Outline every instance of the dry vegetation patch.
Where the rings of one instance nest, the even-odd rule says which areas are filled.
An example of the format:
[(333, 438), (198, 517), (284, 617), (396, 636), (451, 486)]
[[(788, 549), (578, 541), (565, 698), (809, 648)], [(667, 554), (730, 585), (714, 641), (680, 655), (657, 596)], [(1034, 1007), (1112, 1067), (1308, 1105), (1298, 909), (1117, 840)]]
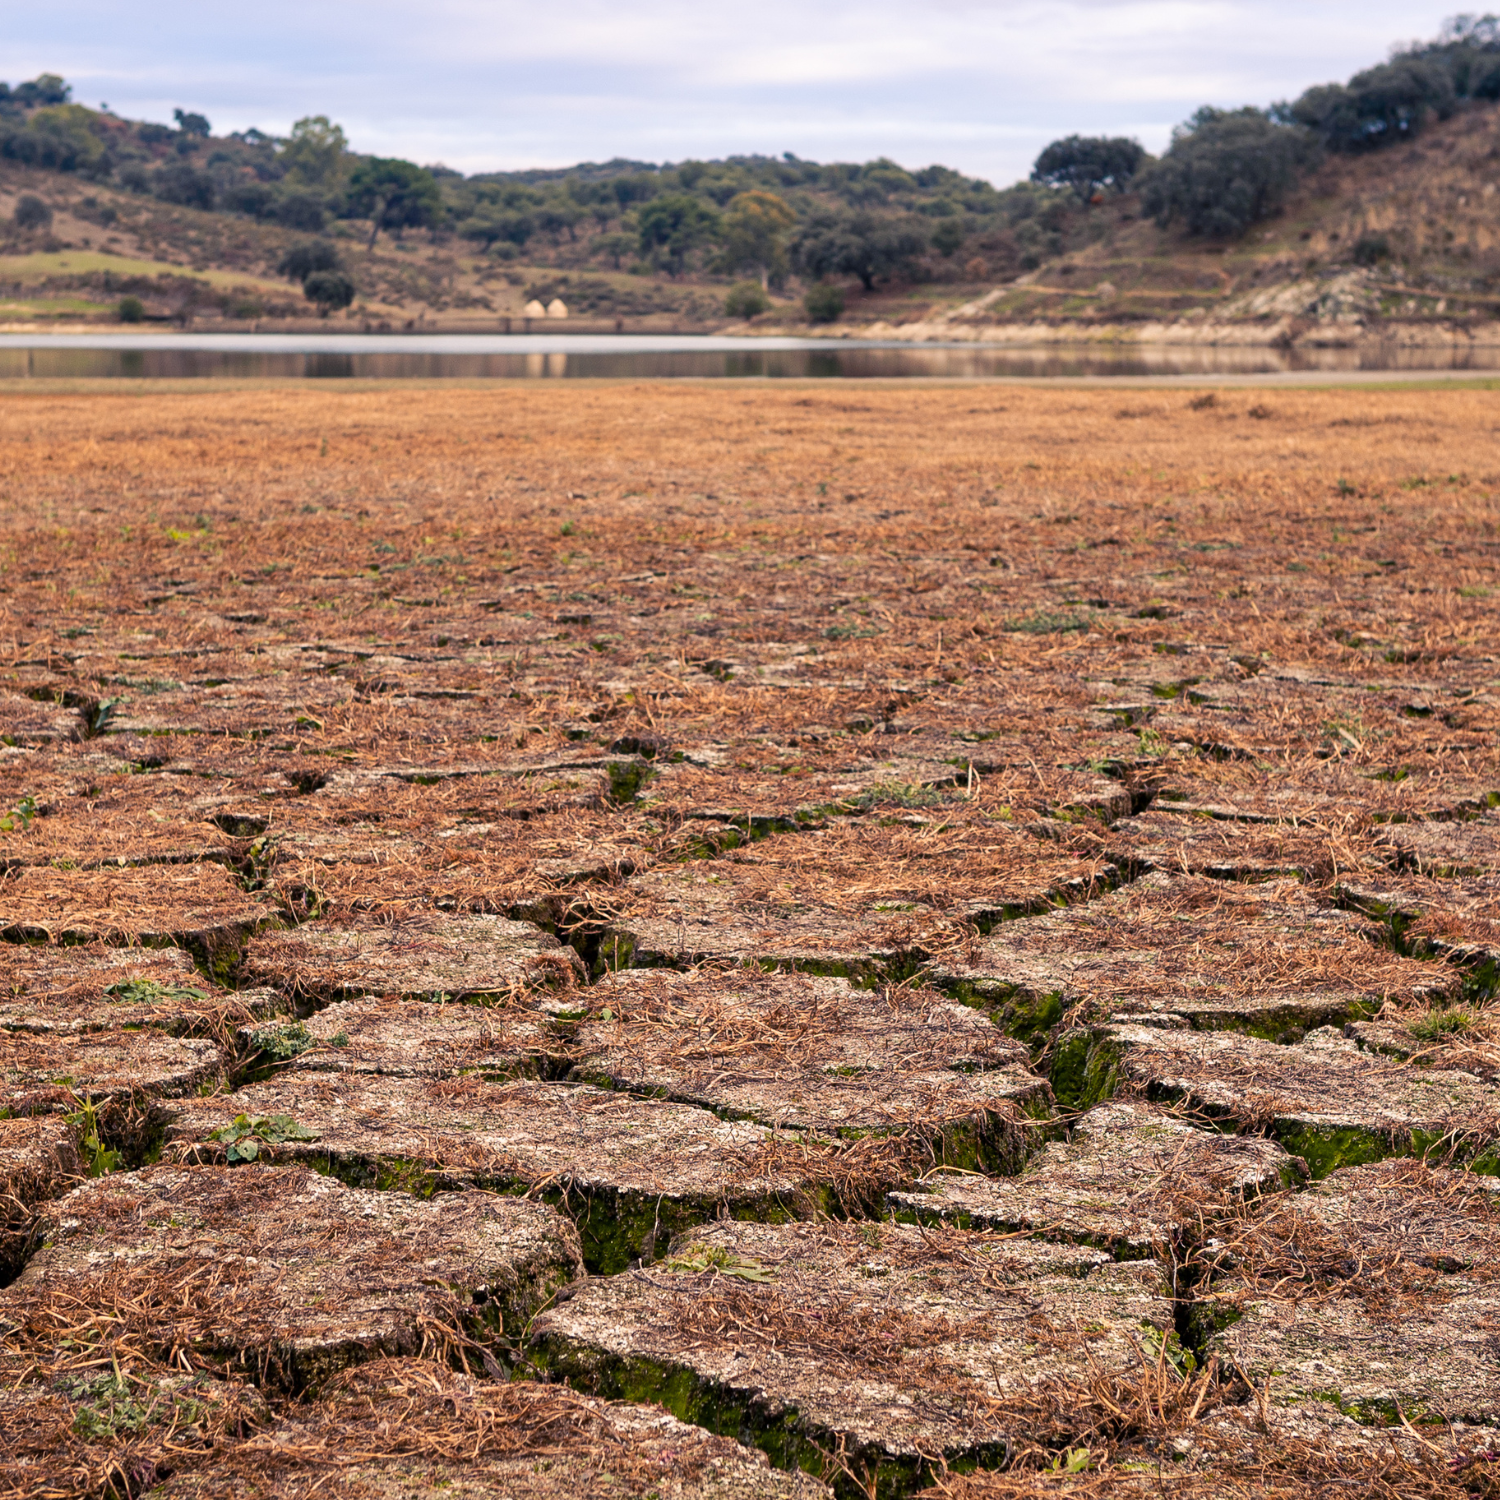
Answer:
[(542, 1014), (513, 1005), (364, 998), (336, 1003), (300, 1022), (243, 1027), (240, 1036), (243, 1049), (292, 1072), (328, 1072), (409, 1077), (444, 1077), (473, 1072), (489, 1079), (543, 1075), (567, 1068), (567, 1043)]
[(251, 1378), (274, 1388), (295, 1390), (318, 1385), (341, 1368), (379, 1355), (428, 1354), (458, 1359), (465, 1349), (515, 1333), (578, 1269), (577, 1237), (565, 1219), (544, 1205), (476, 1193), (449, 1194), (437, 1205), (400, 1194), (365, 1194), (300, 1166), (243, 1168), (160, 1166), (92, 1181), (45, 1209), (41, 1230), (46, 1243), (0, 1300), (4, 1354), (48, 1360), (62, 1341), (89, 1346), (117, 1365), (126, 1358)]
[(1500, 873), (1500, 816), (1487, 812), (1467, 821), (1421, 822), (1393, 825), (1380, 831), (1379, 840), (1401, 866), (1429, 877), (1461, 877), (1494, 876)]
[(283, 1007), (281, 996), (266, 988), (227, 991), (201, 974), (183, 948), (114, 948), (95, 942), (57, 947), (17, 944), (0, 945), (0, 1029), (17, 1032), (78, 1032), (150, 1027), (178, 1034), (227, 1037), (236, 1025), (268, 1016)]
[(535, 1323), (531, 1356), (549, 1371), (604, 1394), (646, 1394), (718, 1426), (732, 1413), (740, 1431), (787, 1463), (824, 1462), (832, 1451), (851, 1474), (884, 1493), (901, 1494), (940, 1460), (993, 1465), (1045, 1425), (1043, 1392), (1050, 1384), (1132, 1374), (1174, 1334), (1154, 1263), (1113, 1264), (1099, 1251), (886, 1224), (835, 1226), (720, 1225), (677, 1241), (663, 1267), (587, 1287)]
[(718, 1118), (706, 1110), (593, 1088), (531, 1082), (492, 1083), (475, 1076), (423, 1080), (295, 1072), (223, 1096), (183, 1101), (172, 1108), (166, 1136), (168, 1155), (179, 1160), (230, 1160), (238, 1139), (250, 1139), (265, 1160), (311, 1162), (361, 1187), (400, 1188), (423, 1194), (472, 1186), (558, 1201), (578, 1222), (591, 1269), (614, 1271), (662, 1252), (672, 1233), (720, 1214), (775, 1221), (879, 1204), (881, 1194), (910, 1175), (912, 1153), (901, 1141), (836, 1143)]
[(1325, 826), (1217, 818), (1205, 813), (1190, 816), (1154, 806), (1134, 817), (1120, 820), (1107, 830), (1092, 833), (1095, 844), (1110, 862), (1122, 868), (1171, 875), (1193, 875), (1238, 882), (1260, 882), (1296, 879), (1318, 886), (1378, 862), (1379, 853), (1359, 831), (1331, 830)]
[[(1, 1254), (29, 1267), (0, 1294), (4, 1489), (39, 1500), (67, 1493), (395, 1493), (814, 1494), (790, 1467), (804, 1458), (841, 1493), (1102, 1494), (1441, 1495), (1491, 1488), (1488, 1438), (1425, 1418), (1492, 1419), (1488, 1199), (1459, 1168), (1494, 1166), (1494, 804), (1500, 785), (1500, 520), (1491, 392), (1458, 388), (1152, 394), (1122, 423), (1119, 393), (1078, 387), (557, 386), (16, 391), (0, 403), (0, 1010), (7, 1092)], [(505, 1384), (519, 1326), (556, 1289), (534, 1357), (675, 1412), (694, 1433), (543, 1384)], [(335, 1365), (422, 1350), (465, 1375), (405, 1364), (341, 1382)], [(707, 1427), (762, 1443), (777, 1471), (706, 1435)], [(536, 1230), (512, 1253), (495, 1224)], [(961, 1481), (960, 1458), (1006, 1471)]]
[(1012, 1170), (1028, 1149), (1020, 1117), (1050, 1113), (1051, 1090), (1029, 1070), (1026, 1050), (1005, 1038), (980, 1015), (929, 990), (900, 985), (860, 991), (842, 979), (711, 967), (686, 974), (623, 970), (588, 992), (590, 1014), (574, 1035), (574, 1079), (699, 1104), (730, 1118), (848, 1137), (897, 1134), (953, 1165)]
[(84, 1165), (78, 1149), (79, 1124), (52, 1115), (0, 1119), (0, 1278), (9, 1279), (19, 1270), (34, 1243), (34, 1229), (37, 1205), (61, 1193), (83, 1175)]
[(1297, 1182), (1306, 1169), (1271, 1140), (1223, 1135), (1197, 1128), (1141, 1102), (1113, 1102), (1090, 1109), (1072, 1125), (1068, 1140), (1046, 1143), (1014, 1178), (939, 1171), (927, 1175), (915, 1189), (892, 1192), (886, 1201), (898, 1218), (920, 1223), (947, 1223), (967, 1228), (1034, 1234), (1061, 1241), (1101, 1246), (1120, 1259), (1166, 1257), (1208, 1235), (1216, 1208)]
[(992, 1007), (1000, 1023), (1019, 1035), (1035, 1035), (1071, 1012), (1075, 1018), (1152, 1019), (1205, 1029), (1231, 1029), (1283, 1041), (1297, 1040), (1308, 1029), (1376, 1012), (1388, 1000), (1414, 1003), (1457, 991), (1456, 975), (1379, 947), (1366, 921), (1331, 906), (1295, 881), (1247, 885), (1195, 876), (1152, 873), (1088, 903), (1021, 923), (1006, 924), (935, 969), (937, 981)]
[(392, 923), (366, 919), (358, 927), (312, 923), (288, 931), (261, 935), (248, 946), (243, 967), (246, 976), (263, 984), (276, 985), (290, 993), (322, 998), (368, 994), (416, 998), (503, 997), (518, 994), (533, 984), (571, 983), (578, 962), (575, 954), (532, 924), (490, 916), (431, 913)]
[(1500, 1138), (1500, 1095), (1475, 1075), (1455, 1070), (1413, 1068), (1366, 1052), (1331, 1027), (1320, 1028), (1300, 1043), (1282, 1045), (1231, 1032), (1209, 1032), (1134, 1024), (1114, 1024), (1064, 1035), (1052, 1077), (1060, 1096), (1088, 1103), (1127, 1088), (1169, 1101), (1214, 1123), (1272, 1135), (1321, 1177), (1336, 1167), (1401, 1155), (1455, 1156), (1491, 1169)]
[(976, 818), (842, 823), (828, 829), (773, 837), (713, 861), (661, 868), (627, 883), (617, 898), (621, 913), (605, 930), (599, 946), (605, 963), (676, 966), (709, 960), (758, 962), (858, 978), (899, 978), (930, 956), (952, 949), (977, 928), (1090, 895), (1114, 873), (1100, 861), (1068, 853), (1006, 825)]
[(432, 1500), (455, 1493), (481, 1500), (569, 1500), (581, 1494), (603, 1500), (664, 1493), (682, 1500), (815, 1500), (829, 1492), (811, 1476), (773, 1471), (763, 1455), (642, 1405), (604, 1402), (561, 1387), (483, 1383), (426, 1360), (382, 1359), (335, 1376), (314, 1406), (294, 1409), (278, 1425), (173, 1476), (160, 1491), (164, 1500), (196, 1500), (210, 1496), (247, 1500), (271, 1485), (279, 1497), (339, 1496), (351, 1500)]
[(10, 1031), (0, 1034), (0, 1108), (14, 1115), (76, 1111), (89, 1101), (97, 1107), (149, 1106), (151, 1101), (190, 1093), (221, 1078), (225, 1059), (219, 1044), (206, 1037), (177, 1036), (156, 1028), (122, 1029), (81, 1033)]
[(227, 871), (217, 864), (191, 864), (158, 869), (137, 868), (77, 870), (50, 865), (15, 869), (0, 877), (0, 936), (11, 941), (73, 943), (96, 941), (190, 947), (209, 955), (237, 948), (250, 933), (274, 919), (274, 908), (243, 889)]

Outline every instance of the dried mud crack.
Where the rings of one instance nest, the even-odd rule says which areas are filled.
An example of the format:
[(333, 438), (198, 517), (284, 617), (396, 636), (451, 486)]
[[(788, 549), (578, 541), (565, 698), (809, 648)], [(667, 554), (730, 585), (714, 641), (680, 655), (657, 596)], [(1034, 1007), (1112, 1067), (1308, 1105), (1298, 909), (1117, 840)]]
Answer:
[(1492, 1356), (1500, 1162), (1500, 630), (1492, 398), (1478, 389), (1289, 392), (1254, 422), (1239, 391), (1203, 408), (1165, 390), (1123, 431), (1108, 391), (686, 386), (383, 392), (255, 390), (6, 398), (0, 442), (0, 1488), (0, 1500), (255, 1496), (950, 1500), (1481, 1497), (1500, 1488), (1500, 1395)]

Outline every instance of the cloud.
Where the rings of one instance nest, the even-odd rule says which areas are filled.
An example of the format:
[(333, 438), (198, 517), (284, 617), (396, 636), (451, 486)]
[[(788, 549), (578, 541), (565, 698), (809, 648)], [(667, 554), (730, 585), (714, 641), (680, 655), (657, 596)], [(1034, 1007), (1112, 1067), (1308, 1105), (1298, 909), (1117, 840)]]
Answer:
[(252, 11), (213, 0), (194, 5), (142, 0), (127, 8), (97, 0), (53, 0), (7, 18), (10, 82), (45, 69), (64, 73), (85, 103), (105, 100), (125, 114), (167, 120), (176, 104), (205, 111), (219, 128), (285, 129), (303, 113), (327, 113), (344, 123), (357, 147), (475, 170), (627, 157), (655, 160), (789, 150), (814, 159), (887, 155), (914, 166), (936, 159), (1002, 183), (1023, 175), (1042, 143), (1072, 130), (1135, 134), (1155, 150), (1198, 104), (1267, 103), (1379, 60), (1392, 40), (1436, 32), (1447, 5), (1254, 0), (864, 1), (763, 0), (753, 8), (717, 0), (656, 0), (628, 5), (597, 0), (557, 0), (550, 6), (491, 0), (327, 0), (315, 6), (266, 0)]

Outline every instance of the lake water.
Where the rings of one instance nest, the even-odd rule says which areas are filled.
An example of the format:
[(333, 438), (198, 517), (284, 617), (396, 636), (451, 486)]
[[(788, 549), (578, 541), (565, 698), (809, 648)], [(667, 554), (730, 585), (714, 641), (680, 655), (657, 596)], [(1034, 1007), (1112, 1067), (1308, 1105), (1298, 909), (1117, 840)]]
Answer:
[(0, 334), (0, 379), (141, 378), (476, 379), (639, 378), (968, 378), (1284, 376), (1388, 371), (1483, 372), (1500, 370), (1500, 348), (1347, 350), (1143, 345), (1116, 347), (987, 347), (794, 338), (736, 338), (709, 335), (429, 334), (406, 335), (185, 333)]

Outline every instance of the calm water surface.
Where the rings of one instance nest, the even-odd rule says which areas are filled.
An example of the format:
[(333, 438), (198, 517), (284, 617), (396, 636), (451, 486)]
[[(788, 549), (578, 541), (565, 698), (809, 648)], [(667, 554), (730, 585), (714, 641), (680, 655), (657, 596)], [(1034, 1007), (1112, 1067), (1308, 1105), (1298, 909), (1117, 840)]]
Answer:
[(1311, 372), (1500, 370), (1500, 348), (1362, 350), (1163, 346), (1006, 348), (789, 338), (735, 338), (707, 335), (546, 335), (166, 334), (0, 334), (0, 378), (271, 378), (358, 379), (507, 378), (921, 378), (1222, 376)]

